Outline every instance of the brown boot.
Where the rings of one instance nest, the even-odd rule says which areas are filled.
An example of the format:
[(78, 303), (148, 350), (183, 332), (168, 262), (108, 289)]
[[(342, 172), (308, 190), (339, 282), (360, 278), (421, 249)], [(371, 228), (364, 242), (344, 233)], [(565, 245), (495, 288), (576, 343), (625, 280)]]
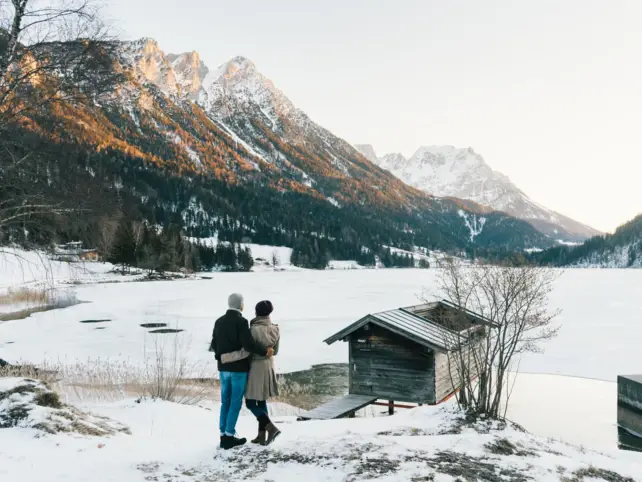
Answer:
[(264, 430), (259, 430), (256, 438), (251, 440), (251, 443), (256, 444), (263, 445), (267, 444), (266, 443), (267, 432)]
[(271, 422), (266, 426), (267, 435), (267, 439), (265, 443), (265, 445), (270, 445), (281, 433), (279, 429)]

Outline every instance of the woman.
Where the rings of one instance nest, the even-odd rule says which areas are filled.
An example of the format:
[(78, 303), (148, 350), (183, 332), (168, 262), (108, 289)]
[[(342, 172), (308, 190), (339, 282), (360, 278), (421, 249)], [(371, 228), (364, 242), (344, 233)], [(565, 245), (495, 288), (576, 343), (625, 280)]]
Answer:
[[(258, 436), (250, 442), (265, 445), (270, 445), (280, 433), (279, 429), (272, 423), (269, 417), (267, 405), (267, 399), (278, 396), (278, 388), (273, 357), (267, 357), (253, 354), (252, 356), (245, 396), (246, 400), (246, 407), (256, 416), (258, 423)], [(272, 323), (270, 316), (273, 310), (272, 302), (266, 300), (258, 303), (255, 308), (256, 316), (250, 323), (250, 329), (253, 339), (263, 347), (274, 347), (274, 355), (278, 354), (280, 338), (279, 326)]]
[[(221, 355), (221, 360), (226, 363), (251, 356), (250, 369), (246, 389), (246, 406), (256, 417), (259, 425), (257, 437), (250, 442), (257, 444), (269, 445), (280, 435), (280, 431), (271, 421), (268, 413), (267, 400), (279, 395), (273, 357), (254, 355), (244, 350)], [(280, 337), (279, 327), (271, 322), (270, 314), (273, 310), (273, 304), (266, 300), (258, 303), (255, 308), (256, 316), (250, 323), (250, 330), (253, 338), (256, 342), (265, 347), (273, 347), (275, 356), (278, 352)]]

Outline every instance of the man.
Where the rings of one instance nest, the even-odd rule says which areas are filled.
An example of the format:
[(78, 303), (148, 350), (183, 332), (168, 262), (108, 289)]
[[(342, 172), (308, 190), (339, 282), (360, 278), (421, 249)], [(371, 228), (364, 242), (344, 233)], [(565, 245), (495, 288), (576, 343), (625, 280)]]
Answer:
[(221, 435), (220, 446), (224, 449), (229, 449), (246, 443), (246, 438), (237, 438), (235, 429), (243, 401), (250, 364), (250, 358), (243, 358), (226, 364), (221, 361), (221, 355), (244, 349), (248, 352), (263, 356), (271, 357), (275, 353), (272, 347), (265, 348), (254, 342), (249, 327), (249, 322), (241, 315), (244, 308), (244, 300), (242, 294), (234, 293), (228, 297), (228, 310), (225, 315), (217, 320), (214, 327), (211, 345), (211, 350), (215, 352), (220, 376), (221, 394), (221, 405), (219, 426)]

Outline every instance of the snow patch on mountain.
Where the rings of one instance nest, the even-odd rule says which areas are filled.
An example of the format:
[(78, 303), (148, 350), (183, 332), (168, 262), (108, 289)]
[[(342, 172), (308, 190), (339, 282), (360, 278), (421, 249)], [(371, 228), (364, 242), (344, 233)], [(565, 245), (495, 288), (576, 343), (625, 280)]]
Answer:
[(197, 153), (186, 143), (182, 139), (178, 134), (174, 133), (166, 133), (166, 136), (173, 142), (178, 145), (185, 150), (186, 154), (196, 167), (202, 167), (203, 163)]
[[(269, 164), (270, 162), (267, 158), (256, 151), (251, 145), (246, 142), (240, 137), (224, 123), (220, 121), (217, 121), (216, 124), (224, 130), (236, 143), (241, 145), (247, 152), (259, 159)], [(249, 161), (255, 168), (255, 169), (260, 171), (260, 166), (256, 162), (249, 160)]]
[(470, 241), (474, 242), (475, 237), (481, 234), (486, 221), (486, 217), (479, 217), (473, 214), (469, 214), (462, 210), (458, 210), (458, 215), (463, 219), (465, 224), (470, 232)]
[(340, 203), (335, 199), (331, 197), (326, 197), (326, 200), (336, 207), (339, 208), (341, 207)]

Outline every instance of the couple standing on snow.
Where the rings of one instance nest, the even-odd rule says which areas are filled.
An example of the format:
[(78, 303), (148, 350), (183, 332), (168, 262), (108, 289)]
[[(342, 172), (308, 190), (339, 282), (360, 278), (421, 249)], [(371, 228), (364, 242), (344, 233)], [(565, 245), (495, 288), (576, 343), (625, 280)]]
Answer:
[(278, 352), (280, 336), (278, 325), (273, 325), (270, 318), (273, 308), (271, 301), (260, 301), (255, 308), (256, 316), (250, 323), (243, 317), (244, 301), (242, 294), (234, 293), (228, 297), (228, 312), (215, 322), (210, 350), (214, 351), (220, 375), (221, 397), (221, 405), (219, 426), (221, 435), (220, 444), (221, 448), (228, 449), (245, 444), (247, 439), (237, 437), (235, 429), (244, 396), (246, 400), (246, 406), (258, 420), (258, 436), (250, 442), (268, 446), (280, 434), (279, 430), (270, 420), (266, 401), (270, 398), (278, 395), (278, 390), (273, 358)]

